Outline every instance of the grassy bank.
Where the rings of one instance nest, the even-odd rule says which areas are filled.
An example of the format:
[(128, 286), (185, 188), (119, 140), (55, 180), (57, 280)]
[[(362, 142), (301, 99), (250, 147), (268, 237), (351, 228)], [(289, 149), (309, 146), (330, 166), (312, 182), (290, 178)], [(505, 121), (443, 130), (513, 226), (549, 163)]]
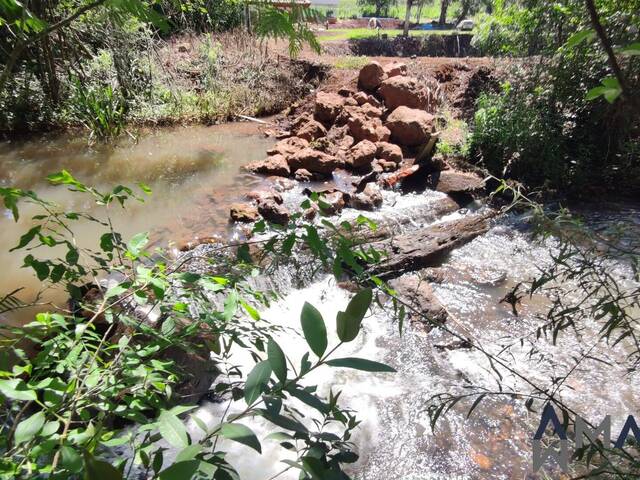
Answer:
[[(306, 73), (303, 65), (265, 50), (255, 38), (241, 32), (210, 35), (184, 35), (161, 39), (153, 38), (142, 31), (137, 31), (137, 38), (118, 49), (100, 49), (81, 65), (84, 76), (82, 83), (73, 77), (60, 79), (60, 90), (67, 93), (55, 102), (46, 99), (40, 85), (20, 73), (11, 80), (14, 88), (6, 89), (0, 100), (0, 131), (8, 137), (29, 132), (84, 127), (92, 139), (117, 136), (132, 125), (163, 125), (179, 123), (217, 123), (235, 119), (239, 115), (259, 116), (275, 113), (307, 93), (310, 87), (303, 79)], [(128, 62), (129, 79), (122, 76), (123, 57)], [(145, 46), (145, 51), (134, 48), (140, 44)]]

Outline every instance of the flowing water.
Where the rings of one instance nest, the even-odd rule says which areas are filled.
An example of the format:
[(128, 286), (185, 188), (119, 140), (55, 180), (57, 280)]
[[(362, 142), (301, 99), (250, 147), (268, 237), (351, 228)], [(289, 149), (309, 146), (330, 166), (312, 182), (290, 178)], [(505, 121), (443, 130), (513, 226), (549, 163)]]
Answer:
[[(384, 362), (396, 368), (398, 373), (377, 374), (325, 367), (314, 371), (306, 381), (318, 385), (320, 394), (343, 389), (342, 401), (358, 412), (361, 423), (354, 438), (361, 457), (349, 473), (362, 480), (508, 479), (539, 478), (531, 473), (531, 441), (540, 414), (527, 412), (523, 401), (506, 396), (487, 397), (467, 419), (470, 402), (460, 402), (431, 429), (425, 404), (436, 393), (459, 391), (459, 385), (477, 385), (496, 392), (499, 383), (486, 358), (474, 350), (442, 348), (456, 340), (441, 330), (426, 331), (420, 324), (408, 324), (400, 337), (397, 325), (385, 311), (376, 307), (364, 321), (363, 332), (354, 342), (343, 347), (338, 356), (356, 356)], [(35, 189), (44, 196), (80, 209), (68, 192), (48, 187), (41, 179), (46, 174), (66, 167), (84, 182), (100, 187), (122, 182), (143, 181), (155, 191), (148, 204), (113, 213), (116, 228), (126, 236), (146, 229), (163, 241), (226, 232), (228, 204), (263, 181), (249, 176), (238, 176), (239, 166), (262, 156), (270, 141), (240, 129), (192, 127), (158, 131), (135, 142), (90, 150), (80, 142), (69, 138), (2, 146), (0, 154), (4, 168), (0, 176), (2, 184)], [(437, 296), (453, 315), (448, 327), (479, 342), (489, 351), (497, 353), (506, 343), (533, 330), (538, 323), (537, 315), (547, 304), (545, 297), (524, 298), (517, 318), (501, 299), (516, 284), (530, 279), (556, 248), (553, 242), (534, 243), (520, 218), (512, 217), (498, 220), (489, 232), (450, 254), (442, 267), (445, 281), (434, 286)], [(612, 348), (601, 344), (592, 353), (608, 360), (610, 365), (586, 359), (569, 379), (561, 397), (586, 418), (598, 422), (607, 414), (612, 414), (614, 438), (626, 416), (639, 410), (637, 373), (627, 373), (620, 362), (625, 353), (623, 345)], [(337, 311), (345, 308), (350, 296), (329, 277), (319, 278), (301, 288), (295, 288), (290, 274), (284, 270), (271, 280), (285, 296), (261, 315), (264, 319), (286, 328), (277, 339), (295, 363), (307, 349), (299, 328), (299, 313), (305, 300), (319, 308), (332, 333)], [(552, 376), (563, 375), (571, 366), (573, 357), (582, 355), (597, 338), (597, 325), (589, 325), (583, 336), (585, 343), (576, 343), (571, 334), (561, 336), (556, 346), (544, 340), (537, 344), (544, 355), (529, 356), (530, 343), (515, 347), (508, 360), (511, 367), (541, 385), (548, 385)], [(286, 468), (279, 460), (293, 457), (276, 442), (264, 440), (268, 427), (254, 420), (251, 425), (263, 442), (263, 455), (239, 444), (229, 444), (229, 460), (246, 480), (267, 480)], [(383, 209), (368, 215), (379, 222), (396, 223), (400, 232), (443, 220), (428, 213), (444, 195), (434, 192), (402, 196), (386, 191)], [(0, 254), (6, 273), (0, 281), (0, 292), (30, 283), (30, 272), (20, 268), (19, 255)], [(5, 252), (28, 226), (28, 211), (16, 227), (7, 214), (1, 220), (0, 251)], [(228, 404), (204, 402), (195, 414), (211, 426), (217, 424)], [(638, 223), (638, 210), (631, 208), (621, 212), (593, 215), (594, 221)], [(502, 385), (526, 392), (530, 390), (519, 377), (503, 372)], [(302, 198), (300, 185), (284, 195), (286, 204), (297, 205)], [(473, 205), (447, 216), (446, 220), (466, 215), (482, 205)], [(612, 265), (618, 278), (631, 277), (626, 265)], [(89, 226), (79, 236), (86, 241), (94, 240)], [(250, 358), (236, 358), (247, 370), (254, 364)], [(342, 219), (353, 219), (359, 212), (345, 210)], [(297, 473), (291, 470), (277, 478), (297, 478)], [(195, 437), (199, 429), (191, 422), (189, 428)], [(240, 401), (229, 412), (243, 408)], [(330, 345), (337, 341), (331, 333)]]

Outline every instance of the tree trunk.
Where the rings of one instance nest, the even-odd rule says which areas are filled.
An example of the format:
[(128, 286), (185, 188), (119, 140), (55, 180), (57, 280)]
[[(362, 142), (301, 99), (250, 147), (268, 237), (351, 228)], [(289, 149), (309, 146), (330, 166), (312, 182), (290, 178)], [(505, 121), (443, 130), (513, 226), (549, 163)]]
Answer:
[(470, 9), (470, 6), (471, 0), (462, 0), (461, 5), (461, 10), (459, 15), (456, 21), (456, 25), (457, 25), (466, 18), (467, 15)]
[(410, 19), (411, 9), (413, 2), (413, 0), (407, 0), (406, 7), (406, 12), (404, 25), (403, 34), (405, 37), (408, 36), (409, 25)]
[(593, 0), (585, 0), (586, 7), (590, 15), (592, 25), (597, 34), (601, 44), (607, 55), (610, 66), (614, 74), (617, 79), (623, 94), (629, 100), (635, 103), (632, 94), (629, 89), (624, 75), (617, 60), (609, 39), (600, 21), (595, 4)]
[(449, 5), (449, 1), (451, 0), (441, 0), (441, 8), (439, 22), (439, 26), (441, 27), (445, 25), (446, 21), (447, 12)]

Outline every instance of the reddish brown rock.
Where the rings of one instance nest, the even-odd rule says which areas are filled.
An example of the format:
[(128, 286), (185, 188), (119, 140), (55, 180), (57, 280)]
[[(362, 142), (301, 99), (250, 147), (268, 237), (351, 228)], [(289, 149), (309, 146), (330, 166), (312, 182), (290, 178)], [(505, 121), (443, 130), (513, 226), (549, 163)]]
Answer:
[(368, 182), (362, 192), (353, 195), (350, 200), (350, 206), (357, 209), (366, 210), (374, 210), (382, 205), (383, 199), (381, 191), (377, 184)]
[(388, 117), (385, 125), (390, 129), (392, 140), (401, 145), (408, 146), (416, 146), (424, 144), (428, 142), (435, 128), (435, 117), (425, 111), (402, 106), (395, 109)]
[(356, 169), (361, 169), (370, 166), (375, 157), (377, 149), (376, 145), (372, 142), (368, 140), (362, 140), (355, 145), (348, 151), (347, 162), (350, 167)]
[(258, 203), (263, 202), (269, 201), (273, 201), (276, 203), (280, 204), (284, 203), (281, 194), (272, 190), (255, 190), (250, 192), (245, 195), (247, 199), (252, 200)]
[(391, 112), (400, 106), (405, 106), (410, 108), (425, 109), (432, 110), (435, 106), (435, 99), (429, 90), (420, 85), (415, 78), (402, 76), (394, 76), (384, 81), (381, 85), (378, 91), (383, 98), (385, 104)]
[(325, 136), (327, 132), (325, 127), (319, 122), (315, 120), (309, 120), (298, 127), (294, 131), (296, 135), (301, 138), (310, 142)]
[(403, 156), (401, 148), (397, 145), (391, 143), (385, 142), (377, 142), (377, 148), (376, 157), (380, 159), (398, 164), (402, 162)]
[(393, 62), (388, 64), (383, 67), (384, 72), (386, 73), (389, 78), (402, 75), (403, 76), (407, 74), (407, 68), (406, 64), (398, 62)]
[(297, 169), (295, 173), (294, 177), (297, 181), (302, 182), (309, 182), (313, 180), (314, 179), (314, 175), (312, 173), (305, 169)]
[(386, 141), (390, 138), (390, 131), (387, 127), (383, 126), (382, 121), (378, 118), (369, 118), (362, 113), (359, 113), (349, 119), (347, 123), (351, 136), (357, 141), (368, 140), (373, 142)]
[(399, 168), (399, 164), (392, 161), (381, 159), (376, 159), (371, 163), (371, 168), (375, 171), (380, 173), (385, 172), (391, 172), (395, 171)]
[(291, 137), (279, 141), (270, 149), (267, 152), (268, 155), (281, 155), (287, 158), (300, 150), (309, 146), (309, 142), (304, 139), (296, 137)]
[(361, 106), (365, 104), (369, 104), (376, 108), (382, 108), (382, 103), (372, 95), (368, 94), (364, 92), (359, 92), (352, 97), (357, 103), (357, 104)]
[(256, 207), (252, 205), (248, 204), (237, 203), (231, 205), (230, 210), (230, 219), (235, 222), (249, 223), (257, 221), (259, 217), (259, 213)]
[(470, 173), (466, 173), (453, 170), (443, 170), (445, 171), (436, 172), (430, 175), (428, 179), (428, 186), (438, 191), (449, 194), (462, 193), (472, 193), (480, 191), (484, 188), (484, 179), (476, 174)]
[(309, 147), (298, 152), (289, 158), (289, 165), (292, 171), (295, 171), (299, 169), (305, 169), (312, 173), (331, 174), (335, 169), (343, 166), (343, 163), (336, 157), (314, 149)]
[(290, 173), (290, 169), (286, 159), (283, 155), (277, 154), (268, 157), (263, 160), (252, 162), (246, 166), (246, 169), (254, 173), (287, 177)]
[(314, 115), (317, 120), (324, 123), (329, 124), (333, 123), (342, 110), (344, 103), (344, 98), (335, 93), (329, 93), (319, 92), (316, 96), (315, 107), (315, 111)]
[(320, 203), (320, 207), (322, 212), (326, 215), (335, 215), (341, 212), (345, 207), (347, 203), (349, 197), (343, 192), (337, 190), (331, 192), (323, 193), (321, 197), (322, 203)]
[(285, 225), (289, 222), (290, 214), (287, 208), (277, 202), (270, 200), (260, 201), (258, 205), (258, 211), (265, 220), (269, 222), (281, 225)]
[(361, 68), (359, 73), (358, 84), (362, 89), (372, 91), (379, 87), (382, 82), (387, 76), (379, 62), (373, 61)]

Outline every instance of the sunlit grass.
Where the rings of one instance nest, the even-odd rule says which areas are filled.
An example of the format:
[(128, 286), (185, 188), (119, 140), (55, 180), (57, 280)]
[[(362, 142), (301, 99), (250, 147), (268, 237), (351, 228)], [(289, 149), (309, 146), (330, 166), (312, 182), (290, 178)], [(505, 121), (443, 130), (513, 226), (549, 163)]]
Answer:
[[(323, 12), (332, 11), (337, 18), (343, 19), (356, 18), (360, 17), (365, 13), (373, 14), (373, 9), (369, 7), (358, 5), (358, 0), (336, 0), (336, 6), (320, 5), (314, 5), (313, 8), (323, 11)], [(414, 6), (412, 9), (411, 21), (415, 22), (418, 21), (417, 15), (420, 13), (420, 22), (425, 22), (439, 18), (440, 10), (440, 2), (434, 2), (429, 5), (424, 5), (420, 12), (418, 7)], [(400, 0), (397, 6), (390, 7), (387, 16), (391, 18), (398, 18), (404, 20), (406, 12), (406, 1)], [(459, 1), (453, 1), (449, 7), (448, 12), (449, 20), (453, 19), (459, 10)]]

